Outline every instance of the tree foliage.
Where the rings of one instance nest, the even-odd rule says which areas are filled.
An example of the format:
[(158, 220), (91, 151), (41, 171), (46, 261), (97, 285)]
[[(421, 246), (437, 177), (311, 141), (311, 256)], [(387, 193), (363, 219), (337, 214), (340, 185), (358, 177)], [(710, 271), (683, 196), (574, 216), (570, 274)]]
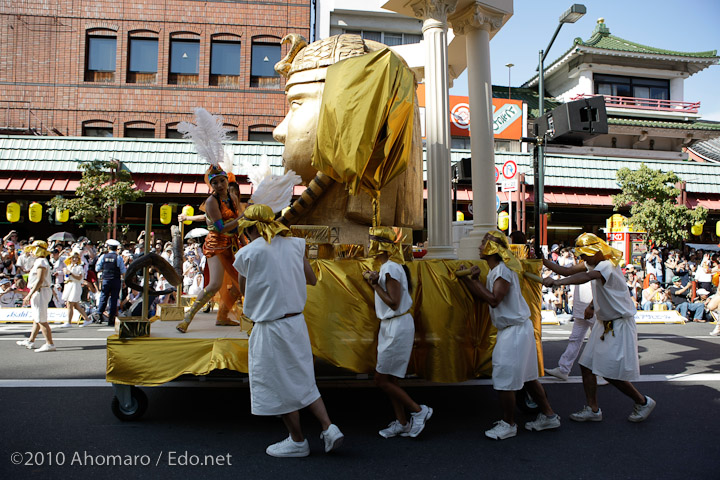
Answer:
[(108, 227), (107, 222), (113, 207), (122, 205), (127, 202), (136, 200), (143, 195), (142, 191), (137, 189), (129, 171), (119, 168), (117, 164), (111, 161), (96, 160), (79, 165), (83, 175), (79, 186), (76, 190), (76, 197), (68, 199), (60, 197), (55, 197), (47, 203), (50, 207), (61, 210), (68, 209), (72, 219), (82, 224), (94, 222), (98, 223), (104, 231)]
[(707, 210), (700, 206), (694, 209), (690, 209), (683, 205), (678, 205), (677, 198), (682, 191), (675, 185), (682, 180), (673, 171), (665, 172), (652, 169), (642, 164), (640, 169), (633, 171), (628, 168), (621, 168), (617, 173), (617, 182), (621, 189), (621, 193), (612, 197), (615, 212), (624, 207), (630, 206), (630, 215), (628, 222), (638, 230), (643, 230), (647, 232), (646, 241), (658, 245), (674, 245), (687, 238), (690, 227), (695, 223), (704, 223), (707, 217)]

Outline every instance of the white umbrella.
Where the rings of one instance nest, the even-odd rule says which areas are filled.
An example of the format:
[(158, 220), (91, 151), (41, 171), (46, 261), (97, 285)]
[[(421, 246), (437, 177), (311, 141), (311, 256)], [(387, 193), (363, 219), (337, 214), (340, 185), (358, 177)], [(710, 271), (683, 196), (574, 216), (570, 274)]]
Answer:
[(193, 238), (197, 238), (205, 236), (209, 234), (209, 230), (204, 228), (194, 228), (187, 233), (184, 238), (186, 239)]

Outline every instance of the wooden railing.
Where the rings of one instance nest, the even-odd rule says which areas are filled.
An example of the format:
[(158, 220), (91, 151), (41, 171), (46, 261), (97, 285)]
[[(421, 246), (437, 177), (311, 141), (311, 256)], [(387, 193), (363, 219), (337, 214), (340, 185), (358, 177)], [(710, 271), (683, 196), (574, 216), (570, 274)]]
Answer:
[[(606, 107), (615, 107), (659, 111), (663, 111), (679, 113), (688, 113), (697, 114), (700, 106), (700, 102), (690, 102), (666, 100), (608, 95), (602, 95), (605, 99)], [(577, 100), (598, 95), (591, 95), (580, 94), (570, 100)]]

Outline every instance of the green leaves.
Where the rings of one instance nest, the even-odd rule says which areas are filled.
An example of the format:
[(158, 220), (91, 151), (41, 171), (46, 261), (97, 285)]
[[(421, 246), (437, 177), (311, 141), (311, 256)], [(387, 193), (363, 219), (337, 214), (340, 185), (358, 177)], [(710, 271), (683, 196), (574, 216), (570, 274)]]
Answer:
[(131, 176), (130, 172), (119, 167), (117, 163), (109, 161), (96, 160), (81, 164), (79, 168), (83, 171), (79, 186), (76, 190), (76, 198), (68, 199), (56, 197), (46, 203), (54, 209), (68, 209), (71, 215), (71, 219), (81, 223), (99, 223), (103, 229), (108, 228), (106, 224), (113, 207), (122, 205), (127, 202), (136, 200), (141, 197), (144, 193), (136, 188)]
[(634, 226), (636, 230), (645, 230), (647, 234), (647, 241), (659, 245), (673, 245), (687, 238), (691, 225), (698, 222), (704, 222), (707, 217), (707, 210), (701, 206), (691, 210), (683, 205), (678, 205), (677, 198), (682, 191), (675, 185), (682, 181), (673, 171), (665, 172), (652, 169), (642, 164), (639, 170), (633, 171), (625, 167), (617, 171), (617, 180), (622, 192), (612, 197), (615, 212), (626, 206), (630, 206), (630, 216), (628, 222)]

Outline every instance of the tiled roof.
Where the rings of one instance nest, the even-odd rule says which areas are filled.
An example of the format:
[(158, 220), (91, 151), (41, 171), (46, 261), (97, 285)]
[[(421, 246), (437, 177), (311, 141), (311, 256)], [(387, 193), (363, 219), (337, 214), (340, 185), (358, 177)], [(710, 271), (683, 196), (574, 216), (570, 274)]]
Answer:
[(720, 138), (716, 138), (693, 144), (689, 149), (702, 157), (712, 161), (720, 162)]
[(591, 38), (585, 41), (578, 37), (574, 41), (575, 45), (585, 46), (609, 50), (658, 55), (664, 55), (686, 57), (691, 57), (712, 59), (717, 57), (717, 50), (698, 52), (684, 52), (661, 49), (644, 45), (620, 38), (611, 34), (609, 29), (604, 22), (599, 22), (592, 34)]
[[(2, 170), (69, 171), (79, 171), (78, 166), (82, 162), (117, 159), (132, 173), (164, 173), (185, 175), (204, 174), (208, 165), (199, 160), (193, 145), (189, 140), (117, 138), (73, 137), (40, 137), (0, 136), (0, 165)], [(235, 167), (243, 160), (257, 161), (261, 155), (267, 155), (275, 173), (282, 173), (282, 154), (284, 146), (280, 144), (265, 144), (258, 142), (228, 142), (224, 148), (233, 154)]]
[[(45, 172), (45, 177), (51, 178), (50, 172), (78, 172), (78, 164), (95, 159), (119, 159), (140, 180), (161, 174), (177, 179), (177, 175), (200, 175), (204, 173), (207, 165), (198, 158), (191, 143), (185, 140), (137, 139), (119, 138), (96, 139), (89, 137), (56, 137), (0, 136), (0, 171), (26, 171), (34, 173)], [(623, 167), (638, 169), (643, 162), (651, 168), (676, 172), (687, 184), (687, 191), (708, 194), (720, 194), (720, 164), (612, 157), (547, 154), (546, 159), (546, 169), (545, 182), (547, 186), (593, 190), (617, 190), (616, 171)], [(240, 158), (245, 158), (256, 164), (262, 155), (268, 155), (275, 173), (282, 173), (281, 157), (284, 146), (277, 144), (264, 144), (257, 142), (232, 142), (225, 147), (234, 153), (236, 168)], [(518, 173), (525, 173), (527, 182), (532, 185), (532, 155), (528, 153), (515, 153), (495, 152), (495, 165), (500, 167), (508, 160), (513, 159), (518, 167)], [(452, 149), (450, 162), (455, 163), (470, 156), (470, 150)]]
[[(696, 68), (690, 68), (692, 74), (710, 65), (718, 63), (717, 50), (698, 52), (683, 52), (663, 49), (647, 46), (612, 35), (602, 19), (600, 19), (589, 40), (584, 41), (579, 37), (575, 38), (572, 46), (556, 59), (545, 67), (546, 77), (548, 71), (553, 69), (555, 64), (566, 58), (573, 50), (584, 47), (603, 50), (616, 53), (626, 53), (630, 55), (668, 56), (688, 59), (687, 62), (696, 62)], [(527, 81), (524, 85), (532, 84), (537, 80), (537, 74)]]
[(704, 121), (701, 120), (688, 122), (679, 122), (663, 121), (644, 119), (634, 119), (614, 117), (608, 117), (608, 125), (618, 125), (637, 126), (653, 128), (665, 128), (674, 129), (697, 130), (720, 131), (720, 123)]

